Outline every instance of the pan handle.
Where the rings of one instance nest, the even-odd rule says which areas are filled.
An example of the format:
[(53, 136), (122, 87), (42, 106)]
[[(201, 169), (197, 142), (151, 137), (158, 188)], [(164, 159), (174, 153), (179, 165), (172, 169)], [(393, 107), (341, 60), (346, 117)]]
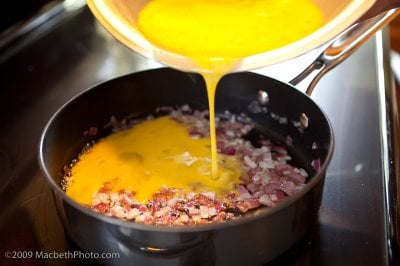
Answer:
[(346, 59), (356, 50), (368, 40), (379, 30), (385, 26), (400, 13), (400, 8), (399, 8), (386, 11), (372, 18), (356, 23), (348, 28), (329, 43), (322, 52), (308, 67), (292, 80), (288, 82), (295, 86), (307, 78), (311, 80), (307, 87), (306, 94), (310, 96), (312, 93), (317, 83), (324, 74), (328, 72)]
[(212, 234), (209, 234), (206, 239), (198, 240), (192, 240), (182, 243), (174, 245), (175, 246), (166, 247), (150, 246), (137, 240), (133, 239), (134, 238), (129, 239), (129, 246), (135, 250), (140, 251), (149, 255), (160, 256), (170, 257), (177, 256), (184, 253), (188, 254), (195, 249), (205, 245), (210, 242), (212, 238)]
[(215, 235), (213, 231), (186, 233), (179, 232), (165, 233), (152, 231), (145, 235), (141, 234), (136, 235), (131, 233), (136, 232), (129, 230), (125, 232), (125, 230), (118, 229), (112, 233), (116, 238), (119, 244), (123, 246), (128, 250), (131, 250), (137, 252), (141, 252), (149, 256), (154, 256), (173, 257), (182, 254), (190, 254), (200, 247), (208, 245), (212, 245), (213, 241)]
[(358, 21), (361, 21), (366, 20), (382, 13), (391, 9), (398, 8), (400, 7), (400, 0), (376, 0), (373, 6), (366, 12), (362, 16)]

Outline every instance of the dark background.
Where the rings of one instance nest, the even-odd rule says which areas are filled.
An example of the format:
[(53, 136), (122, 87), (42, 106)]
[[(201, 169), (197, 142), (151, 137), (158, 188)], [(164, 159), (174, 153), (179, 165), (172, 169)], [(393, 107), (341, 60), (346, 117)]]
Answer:
[(62, 0), (9, 0), (5, 1), (2, 1), (0, 11), (0, 33), (2, 33), (13, 26), (21, 22), (30, 18), (41, 9), (45, 7), (47, 3), (54, 2), (62, 2)]

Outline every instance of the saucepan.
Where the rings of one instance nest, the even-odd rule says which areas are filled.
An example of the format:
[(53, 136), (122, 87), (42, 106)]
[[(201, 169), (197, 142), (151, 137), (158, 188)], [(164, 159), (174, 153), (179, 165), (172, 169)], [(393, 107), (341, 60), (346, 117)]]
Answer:
[[(222, 79), (217, 89), (216, 102), (217, 112), (228, 110), (236, 114), (245, 113), (266, 131), (266, 135), (276, 142), (284, 144), (289, 135), (293, 141), (289, 149), (297, 164), (309, 171), (312, 176), (305, 187), (300, 192), (274, 208), (262, 208), (237, 220), (207, 225), (166, 227), (146, 225), (119, 220), (101, 215), (75, 202), (66, 195), (61, 187), (63, 165), (68, 165), (77, 155), (86, 144), (95, 139), (83, 133), (92, 127), (99, 128), (98, 136), (103, 136), (109, 133), (102, 129), (110, 120), (111, 115), (120, 118), (135, 115), (140, 117), (152, 113), (158, 106), (177, 106), (188, 104), (194, 109), (201, 110), (207, 109), (207, 100), (204, 82), (201, 76), (166, 68), (160, 68), (131, 74), (102, 83), (77, 96), (60, 109), (45, 128), (40, 145), (40, 160), (47, 179), (53, 189), (58, 209), (68, 235), (84, 251), (101, 253), (106, 252), (117, 252), (121, 258), (106, 263), (142, 265), (203, 265), (207, 262), (211, 265), (255, 265), (266, 262), (280, 254), (301, 238), (310, 228), (316, 217), (322, 194), (324, 174), (333, 151), (333, 133), (327, 118), (319, 107), (306, 95), (286, 84), (267, 77), (252, 73), (244, 73), (228, 75)], [(293, 125), (298, 123), (303, 113), (308, 119), (307, 129)], [(312, 166), (313, 160), (319, 160), (321, 166), (316, 171)], [(276, 116), (285, 117), (289, 123), (283, 125)], [(265, 98), (258, 95), (268, 95), (268, 102), (265, 106)]]
[[(310, 174), (307, 184), (297, 193), (275, 207), (258, 209), (236, 220), (196, 226), (158, 226), (135, 223), (105, 216), (94, 212), (69, 198), (62, 189), (63, 167), (71, 162), (86, 144), (109, 133), (102, 127), (109, 122), (110, 117), (143, 116), (152, 112), (156, 107), (188, 104), (195, 109), (207, 109), (207, 101), (204, 81), (200, 75), (166, 68), (134, 73), (101, 83), (76, 96), (59, 109), (46, 125), (40, 141), (39, 160), (46, 179), (52, 189), (57, 208), (67, 234), (81, 250), (98, 254), (118, 253), (118, 259), (99, 259), (106, 264), (131, 265), (258, 265), (266, 263), (286, 251), (308, 233), (315, 222), (322, 197), (325, 173), (333, 153), (334, 139), (330, 123), (323, 111), (309, 96), (296, 89), (293, 85), (258, 74), (247, 72), (230, 74), (222, 78), (217, 87), (216, 102), (217, 113), (229, 110), (234, 113), (246, 113), (261, 127), (270, 138), (283, 145), (289, 135), (292, 141), (288, 148), (296, 164), (306, 169)], [(309, 68), (291, 82), (295, 84), (310, 74), (314, 75), (308, 93), (309, 95), (316, 82), (323, 74), (345, 58), (358, 45), (394, 14), (389, 13), (369, 25), (351, 28), (328, 47)], [(83, 133), (92, 127), (97, 127), (99, 131), (96, 137)], [(350, 36), (354, 37), (353, 46), (340, 47)], [(275, 117), (285, 117), (289, 123), (282, 123)], [(306, 116), (307, 123), (297, 123)], [(316, 168), (315, 161), (320, 162)]]

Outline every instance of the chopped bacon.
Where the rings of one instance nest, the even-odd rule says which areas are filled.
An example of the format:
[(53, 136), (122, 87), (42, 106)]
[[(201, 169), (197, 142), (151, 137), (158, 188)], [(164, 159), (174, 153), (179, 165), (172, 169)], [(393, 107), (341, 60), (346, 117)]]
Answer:
[(92, 208), (101, 213), (108, 213), (110, 209), (110, 208), (109, 204), (104, 203), (101, 203), (94, 205)]

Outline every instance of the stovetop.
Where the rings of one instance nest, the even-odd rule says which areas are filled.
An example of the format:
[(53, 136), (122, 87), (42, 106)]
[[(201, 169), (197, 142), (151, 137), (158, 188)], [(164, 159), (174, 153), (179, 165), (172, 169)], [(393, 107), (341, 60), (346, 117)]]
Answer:
[[(66, 101), (81, 91), (99, 82), (132, 72), (162, 66), (133, 52), (119, 43), (98, 24), (86, 6), (63, 6), (61, 11), (55, 13), (42, 25), (0, 47), (0, 118), (3, 126), (0, 132), (0, 251), (0, 265), (45, 265), (55, 262), (61, 265), (78, 265), (89, 262), (85, 259), (57, 259), (27, 258), (33, 252), (61, 253), (78, 249), (68, 239), (59, 220), (51, 192), (38, 165), (38, 145), (41, 131), (53, 113)], [(396, 265), (397, 244), (392, 242), (393, 233), (390, 221), (391, 207), (387, 200), (396, 203), (387, 185), (387, 170), (390, 158), (384, 155), (387, 148), (385, 140), (391, 132), (385, 129), (384, 114), (389, 103), (385, 101), (389, 76), (382, 61), (385, 34), (380, 33), (345, 62), (329, 73), (320, 81), (312, 97), (326, 113), (333, 125), (335, 136), (335, 152), (326, 177), (322, 204), (316, 226), (307, 236), (294, 247), (267, 265)], [(275, 66), (257, 71), (285, 81), (290, 80), (293, 73), (305, 67), (304, 63), (293, 61), (290, 68)], [(9, 252), (17, 258), (8, 258)]]

